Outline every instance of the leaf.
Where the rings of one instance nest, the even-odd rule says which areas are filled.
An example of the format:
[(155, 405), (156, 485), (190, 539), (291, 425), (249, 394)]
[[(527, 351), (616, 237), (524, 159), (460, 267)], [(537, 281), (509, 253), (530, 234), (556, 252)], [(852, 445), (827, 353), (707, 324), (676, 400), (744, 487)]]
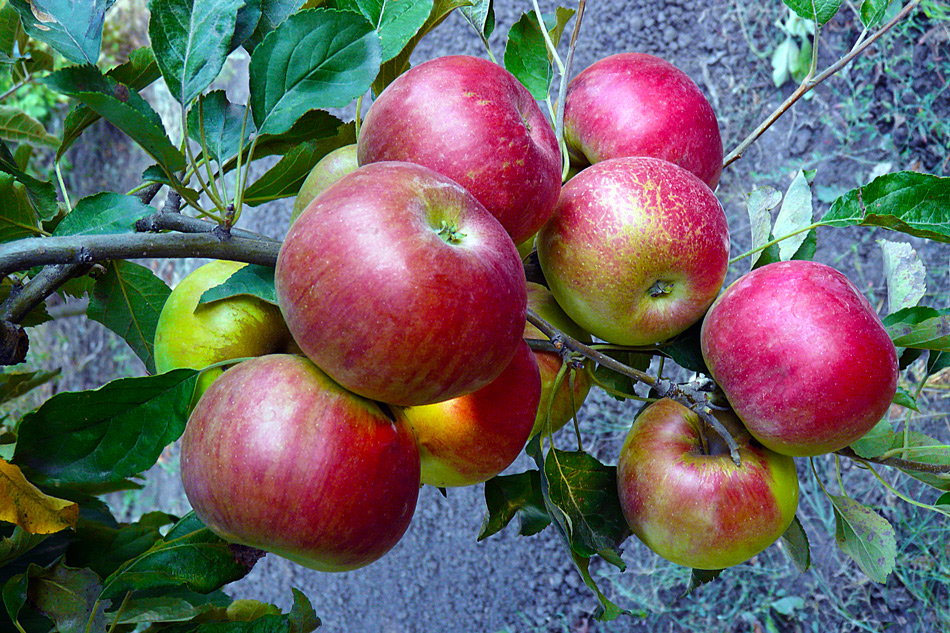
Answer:
[(709, 583), (719, 578), (723, 570), (710, 570), (692, 569), (691, 571), (690, 580), (686, 590), (685, 595), (688, 595), (701, 586)]
[(884, 274), (887, 283), (888, 301), (888, 313), (896, 312), (902, 309), (915, 306), (926, 293), (926, 270), (913, 247), (909, 243), (883, 240), (877, 240), (883, 251)]
[(228, 45), (228, 51), (231, 52), (244, 44), (253, 34), (258, 27), (263, 14), (262, 9), (263, 0), (245, 0), (237, 13), (233, 34)]
[[(774, 188), (767, 186), (752, 191), (747, 195), (746, 204), (749, 217), (752, 237), (750, 250), (756, 250), (768, 243), (771, 232), (771, 218), (770, 211), (779, 205), (782, 199), (782, 194)], [(756, 252), (751, 257), (750, 267), (754, 267), (762, 252)]]
[(124, 565), (105, 580), (101, 598), (110, 598), (121, 595), (128, 591), (174, 587), (183, 587), (199, 593), (208, 593), (245, 576), (253, 567), (258, 557), (246, 557), (248, 548), (230, 544), (216, 536), (192, 512), (181, 519), (163, 539), (143, 554)]
[(287, 618), (291, 625), (292, 633), (310, 633), (320, 627), (322, 623), (319, 617), (317, 617), (310, 601), (302, 592), (295, 588), (292, 588), (293, 604), (290, 612)]
[(201, 296), (197, 305), (201, 305), (239, 295), (247, 295), (255, 297), (272, 304), (277, 305), (274, 283), (275, 269), (272, 267), (252, 264), (248, 264), (235, 272), (221, 284), (208, 289)]
[(914, 172), (896, 172), (875, 178), (870, 184), (850, 191), (836, 200), (819, 223), (825, 226), (877, 226), (940, 242), (950, 242), (950, 178), (941, 178), (933, 175)]
[(51, 534), (75, 526), (79, 512), (78, 504), (47, 495), (38, 489), (25, 478), (18, 467), (0, 459), (0, 520), (12, 523), (33, 534)]
[(859, 567), (871, 580), (883, 584), (894, 567), (896, 560), (896, 540), (894, 530), (889, 522), (871, 509), (846, 496), (829, 495), (834, 507), (836, 523), (836, 541), (841, 549), (853, 559)]
[(125, 605), (116, 621), (120, 624), (146, 624), (190, 621), (199, 616), (213, 611), (226, 609), (231, 602), (230, 596), (220, 591), (215, 591), (208, 594), (199, 593), (182, 588), (172, 588), (166, 591), (138, 592)]
[(807, 535), (802, 525), (797, 516), (793, 520), (789, 527), (780, 538), (782, 547), (791, 561), (800, 572), (805, 573), (810, 567), (810, 547)]
[(898, 436), (894, 433), (893, 426), (890, 420), (885, 418), (880, 421), (866, 434), (861, 438), (851, 444), (851, 448), (861, 457), (866, 458), (872, 458), (879, 457), (888, 451), (894, 446)]
[(378, 32), (381, 44), (381, 61), (386, 62), (400, 53), (425, 23), (433, 7), (433, 0), (338, 0), (337, 4), (339, 8), (360, 13), (371, 23)]
[[(45, 302), (41, 302), (20, 320), (19, 324), (25, 327), (31, 327), (53, 320), (47, 310)], [(12, 278), (8, 277), (0, 281), (0, 302), (5, 301), (10, 295), (14, 288), (14, 283)]]
[(53, 621), (56, 631), (63, 633), (85, 633), (89, 630), (105, 631), (105, 619), (101, 609), (95, 612), (100, 585), (100, 580), (91, 570), (68, 567), (60, 561), (46, 568), (31, 563), (25, 573), (13, 577), (4, 585), (3, 598), (9, 614), (15, 621), (19, 619), (21, 609), (28, 603), (40, 614)]
[(179, 518), (162, 512), (150, 512), (143, 515), (138, 522), (112, 525), (105, 525), (98, 521), (81, 520), (77, 527), (75, 541), (70, 544), (67, 554), (71, 564), (88, 567), (103, 578), (111, 574), (128, 561), (142, 554), (162, 539), (161, 529), (165, 526), (176, 522)]
[(866, 28), (872, 28), (881, 22), (887, 10), (889, 4), (889, 0), (863, 0), (860, 9), (860, 15), (862, 22)]
[(897, 323), (886, 328), (895, 346), (942, 351), (950, 351), (950, 315), (942, 315), (925, 320), (918, 324)]
[(0, 138), (17, 143), (27, 143), (34, 146), (58, 147), (60, 143), (58, 138), (48, 133), (42, 123), (15, 107), (0, 105)]
[(0, 404), (19, 397), (59, 376), (61, 372), (60, 368), (52, 371), (37, 370), (22, 372), (18, 372), (4, 373), (0, 374)]
[(38, 180), (23, 171), (17, 163), (15, 157), (10, 151), (5, 142), (0, 139), (0, 171), (10, 174), (17, 181), (24, 185), (30, 202), (36, 211), (40, 220), (46, 221), (56, 216), (59, 211), (56, 190), (50, 182)]
[(380, 42), (371, 24), (360, 15), (351, 12), (326, 9), (312, 9), (291, 16), (256, 48), (250, 62), (250, 100), (253, 118), (260, 134), (280, 134), (290, 129), (296, 120), (310, 110), (344, 106), (368, 90), (380, 67)]
[[(321, 110), (312, 110), (297, 120), (290, 130), (280, 134), (266, 134), (258, 136), (255, 141), (253, 159), (257, 160), (272, 155), (278, 155), (282, 157), (292, 152), (301, 144), (309, 141), (340, 136), (342, 144), (346, 144), (342, 139), (354, 139), (350, 142), (355, 143), (354, 126), (352, 123), (343, 124), (341, 120), (325, 111)], [(237, 162), (236, 157), (232, 157), (224, 166), (225, 173), (236, 168)], [(250, 147), (245, 147), (241, 160), (246, 162)], [(247, 125), (253, 128), (253, 122), (249, 120)]]
[(79, 200), (74, 208), (57, 226), (53, 232), (53, 236), (94, 235), (129, 233), (135, 233), (135, 222), (154, 213), (155, 209), (145, 204), (137, 196), (103, 192)]
[(289, 16), (295, 12), (304, 4), (304, 0), (260, 0), (260, 16), (256, 27), (251, 36), (246, 39), (242, 46), (251, 54), (267, 35), (278, 28)]
[(99, 58), (105, 12), (116, 0), (86, 0), (79, 2), (72, 0), (11, 0), (11, 3), (21, 16), (23, 27), (30, 36), (47, 44), (74, 63), (95, 65)]
[(934, 505), (950, 505), (950, 493), (944, 493), (935, 501)]
[(820, 26), (825, 24), (836, 14), (840, 7), (842, 0), (784, 0), (785, 4), (801, 17), (807, 20), (813, 20)]
[(229, 46), (235, 31), (238, 10), (244, 4), (243, 0), (150, 0), (149, 35), (155, 55), (172, 96), (182, 104), (187, 105), (209, 86), (219, 74), (230, 51)]
[(159, 375), (115, 380), (96, 390), (58, 393), (48, 400), (38, 409), (24, 416), (19, 425), (14, 462), (30, 468), (41, 476), (42, 481), (59, 481), (74, 484), (88, 484), (118, 481), (146, 470), (154, 464), (166, 446), (178, 438), (184, 430), (188, 415), (188, 407), (194, 391), (198, 372), (190, 369), (181, 369)]
[(706, 365), (702, 355), (700, 339), (702, 319), (670, 341), (660, 345), (659, 351), (670, 358), (679, 366), (690, 371), (703, 374), (707, 376), (711, 375)]
[(919, 410), (915, 396), (902, 386), (898, 386), (897, 390), (893, 399), (893, 403), (919, 412)]
[(633, 615), (630, 611), (621, 608), (610, 600), (600, 589), (592, 577), (589, 570), (590, 559), (581, 556), (576, 552), (572, 551), (571, 554), (576, 567), (581, 575), (584, 582), (595, 594), (599, 600), (600, 604), (594, 614), (595, 618), (600, 621), (614, 621), (622, 615)]
[[(799, 248), (791, 258), (793, 260), (812, 260), (817, 250), (817, 230), (811, 229), (805, 236), (805, 240)], [(761, 267), (775, 262), (782, 261), (780, 256), (779, 247), (776, 243), (761, 251), (760, 256), (753, 266), (753, 269)], [(770, 234), (769, 241), (775, 240), (774, 236)]]
[(184, 168), (185, 162), (183, 155), (171, 142), (166, 134), (160, 117), (138, 93), (107, 75), (102, 75), (98, 69), (92, 66), (64, 68), (40, 79), (41, 83), (60, 93), (77, 99), (121, 130), (136, 142), (157, 162), (171, 173)]
[[(790, 235), (812, 224), (813, 211), (811, 190), (803, 171), (799, 171), (791, 184), (784, 197), (781, 208), (776, 218), (773, 233), (779, 237)], [(802, 245), (807, 237), (807, 232), (803, 232), (783, 240), (778, 245), (780, 258), (783, 262), (791, 259)]]
[(786, 617), (791, 617), (798, 611), (802, 610), (805, 605), (804, 599), (798, 596), (790, 596), (773, 601), (771, 606), (779, 614)]
[(189, 110), (187, 118), (188, 136), (201, 146), (203, 151), (207, 150), (209, 156), (220, 164), (230, 157), (237, 155), (239, 146), (245, 147), (254, 129), (253, 122), (246, 115), (246, 106), (230, 104), (224, 91), (218, 90), (200, 97), (198, 103)]
[[(625, 399), (613, 392), (629, 394), (634, 394), (635, 379), (602, 365), (597, 365), (594, 370), (594, 376), (598, 384), (604, 385), (613, 390), (607, 392), (613, 397), (620, 400)], [(629, 367), (643, 371), (647, 371), (652, 360), (649, 355), (623, 351), (612, 351), (605, 352), (606, 355)]]
[[(789, 70), (793, 79), (797, 82), (801, 83), (805, 78), (810, 70), (813, 50), (810, 39), (805, 39), (798, 51), (797, 55), (790, 60)], [(810, 96), (809, 92), (804, 96), (807, 100)]]
[[(908, 459), (917, 462), (944, 467), (950, 466), (950, 450), (946, 447), (946, 443), (918, 432), (909, 432), (906, 437), (906, 445), (904, 433), (899, 434), (894, 443), (891, 450), (906, 447), (904, 456)], [(904, 468), (899, 468), (902, 472), (934, 488), (945, 491), (950, 490), (950, 480), (947, 476)]]
[(793, 37), (787, 36), (775, 49), (772, 55), (771, 62), (773, 71), (772, 76), (773, 82), (776, 87), (781, 87), (784, 83), (788, 81), (793, 60), (797, 58), (799, 54), (799, 48)]
[(460, 9), (464, 17), (480, 36), (486, 39), (490, 36), (494, 29), (495, 20), (493, 6), (493, 0), (471, 0), (469, 6), (464, 6)]
[(106, 274), (96, 280), (87, 311), (89, 318), (102, 324), (123, 338), (142, 361), (150, 373), (155, 371), (153, 354), (155, 330), (161, 310), (171, 291), (166, 284), (147, 268), (125, 260), (115, 260), (108, 264)]
[(523, 14), (517, 23), (510, 28), (504, 54), (504, 65), (528, 90), (535, 99), (543, 100), (548, 98), (553, 72), (546, 45), (537, 17), (533, 12)]
[(36, 211), (29, 200), (26, 188), (7, 174), (0, 174), (0, 243), (13, 241), (18, 239), (41, 236), (42, 231)]
[(0, 542), (0, 567), (4, 567), (13, 561), (28, 553), (46, 540), (48, 536), (33, 534), (17, 526), (8, 537), (3, 538)]
[(9, 3), (5, 3), (0, 9), (0, 53), (12, 58), (14, 53), (22, 50), (27, 39), (26, 35), (22, 27), (19, 14), (15, 8)]
[(535, 469), (516, 474), (497, 476), (485, 482), (484, 491), (487, 509), (477, 541), (480, 541), (499, 532), (511, 522), (515, 517), (519, 517), (519, 535), (530, 536), (540, 532), (550, 524), (550, 517), (545, 506), (541, 490), (540, 472)]

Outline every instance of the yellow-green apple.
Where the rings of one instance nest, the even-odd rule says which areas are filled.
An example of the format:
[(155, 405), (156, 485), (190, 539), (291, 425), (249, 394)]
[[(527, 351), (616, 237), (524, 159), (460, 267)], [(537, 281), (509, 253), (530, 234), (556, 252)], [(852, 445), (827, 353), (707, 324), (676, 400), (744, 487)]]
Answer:
[(734, 463), (724, 442), (712, 429), (707, 428), (696, 413), (671, 399), (662, 399), (646, 407), (636, 419), (623, 444), (617, 465), (618, 492), (623, 513), (633, 533), (658, 555), (677, 564), (698, 569), (716, 570), (740, 564), (768, 547), (782, 535), (794, 519), (799, 495), (799, 483), (793, 458), (775, 453), (753, 442), (734, 415), (717, 411), (717, 417), (731, 433), (739, 446), (740, 467)]
[(369, 109), (361, 128), (358, 143), (359, 165), (386, 160), (410, 161), (429, 167), (463, 185), (499, 220), (518, 245), (539, 229), (555, 207), (561, 182), (561, 159), (557, 141), (551, 126), (530, 94), (513, 75), (499, 65), (480, 58), (465, 56), (446, 56), (420, 64), (400, 76), (382, 92)]
[[(554, 389), (556, 378), (563, 363), (561, 355), (555, 352), (533, 350), (540, 371), (542, 388), (540, 401), (535, 421), (530, 436), (534, 436), (547, 428), (546, 423), (550, 411), (550, 433), (556, 432), (566, 425), (583, 404), (591, 388), (591, 379), (586, 369), (573, 370), (568, 368), (556, 393)], [(590, 343), (592, 338), (566, 315), (547, 288), (534, 282), (528, 282), (528, 307), (536, 312), (539, 316), (562, 332), (581, 342)], [(523, 336), (527, 339), (547, 340), (546, 336), (532, 324), (526, 322)], [(570, 372), (574, 371), (572, 391)]]
[(844, 448), (867, 433), (885, 414), (897, 390), (898, 362), (895, 348), (875, 310), (843, 273), (821, 263), (797, 260), (770, 264), (754, 270), (730, 285), (712, 306), (703, 323), (701, 334), (702, 353), (708, 369), (749, 431), (759, 442), (777, 452), (798, 456), (816, 455)]
[(217, 535), (229, 541), (267, 550), (308, 567), (325, 571), (344, 571), (367, 565), (382, 556), (398, 542), (412, 519), (418, 494), (420, 466), (418, 448), (410, 427), (387, 416), (378, 404), (344, 390), (303, 356), (276, 354), (247, 360), (228, 370), (207, 389), (191, 415), (181, 441), (181, 471), (185, 492), (198, 517)]
[[(274, 305), (252, 296), (240, 295), (201, 305), (199, 301), (204, 292), (223, 283), (233, 274), (247, 264), (223, 260), (214, 260), (193, 271), (178, 283), (164, 304), (157, 323), (154, 344), (154, 354), (157, 373), (162, 373), (178, 368), (200, 369), (217, 362), (230, 359), (257, 356), (282, 351), (288, 351), (293, 342), (279, 309)], [(215, 368), (202, 373), (198, 380), (194, 401), (224, 370)]]
[(360, 167), (324, 191), (293, 224), (279, 251), (275, 276), (277, 299), (292, 334), (304, 353), (342, 386), (371, 399), (403, 406), (429, 404), (473, 392), (495, 379), (512, 359), (521, 340), (526, 312), (525, 274), (514, 243), (494, 217), (463, 187), (426, 167), (406, 162), (380, 162)]
[(703, 94), (689, 76), (665, 60), (644, 53), (621, 53), (601, 59), (580, 73), (569, 83), (565, 100), (564, 127), (565, 140), (574, 161), (583, 165), (626, 156), (650, 156), (670, 161), (695, 174), (713, 189), (717, 186), (723, 166), (723, 146), (715, 113)]
[(313, 167), (301, 186), (295, 199), (290, 222), (293, 223), (296, 219), (316, 196), (343, 176), (353, 171), (358, 167), (356, 145), (350, 144), (336, 149), (328, 153)]
[(658, 343), (677, 335), (699, 320), (721, 289), (728, 265), (729, 232), (724, 211), (710, 188), (693, 174), (665, 160), (647, 157), (613, 158), (590, 166), (566, 183), (552, 219), (538, 232), (537, 247), (540, 265), (556, 301), (579, 326), (597, 337), (619, 345), (645, 345)]
[(396, 417), (411, 424), (419, 443), (422, 483), (441, 487), (471, 485), (483, 482), (500, 473), (512, 463), (525, 446), (535, 418), (541, 393), (541, 378), (534, 355), (526, 343), (522, 342), (515, 356), (498, 378), (475, 392), (438, 403), (395, 410)]

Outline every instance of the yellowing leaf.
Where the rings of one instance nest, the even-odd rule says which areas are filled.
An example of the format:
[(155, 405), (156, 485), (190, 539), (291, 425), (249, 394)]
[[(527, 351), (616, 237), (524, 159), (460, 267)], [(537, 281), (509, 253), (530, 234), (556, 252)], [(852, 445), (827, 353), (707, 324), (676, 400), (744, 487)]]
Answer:
[(78, 504), (46, 495), (27, 480), (18, 467), (0, 459), (0, 520), (16, 524), (26, 531), (35, 534), (51, 534), (76, 525), (79, 509)]

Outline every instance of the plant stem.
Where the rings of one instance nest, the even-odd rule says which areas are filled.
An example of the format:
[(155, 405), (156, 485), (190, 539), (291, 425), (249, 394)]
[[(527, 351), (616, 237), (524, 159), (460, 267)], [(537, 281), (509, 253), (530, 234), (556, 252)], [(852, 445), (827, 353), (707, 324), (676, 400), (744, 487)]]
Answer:
[(879, 457), (866, 458), (859, 455), (850, 447), (846, 447), (837, 451), (836, 454), (849, 458), (855, 461), (872, 463), (899, 468), (899, 469), (938, 475), (946, 474), (950, 474), (950, 465), (933, 464), (892, 457), (883, 458)]

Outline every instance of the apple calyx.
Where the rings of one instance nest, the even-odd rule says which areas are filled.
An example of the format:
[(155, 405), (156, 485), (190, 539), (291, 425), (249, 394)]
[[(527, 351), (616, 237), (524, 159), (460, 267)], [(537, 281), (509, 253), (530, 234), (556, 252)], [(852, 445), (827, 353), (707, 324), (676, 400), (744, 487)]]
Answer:
[(461, 243), (467, 235), (466, 233), (460, 231), (455, 224), (442, 219), (440, 228), (436, 231), (442, 240), (449, 244), (456, 245)]
[(672, 293), (674, 286), (674, 282), (671, 281), (657, 280), (648, 290), (649, 295), (653, 298), (658, 298)]

